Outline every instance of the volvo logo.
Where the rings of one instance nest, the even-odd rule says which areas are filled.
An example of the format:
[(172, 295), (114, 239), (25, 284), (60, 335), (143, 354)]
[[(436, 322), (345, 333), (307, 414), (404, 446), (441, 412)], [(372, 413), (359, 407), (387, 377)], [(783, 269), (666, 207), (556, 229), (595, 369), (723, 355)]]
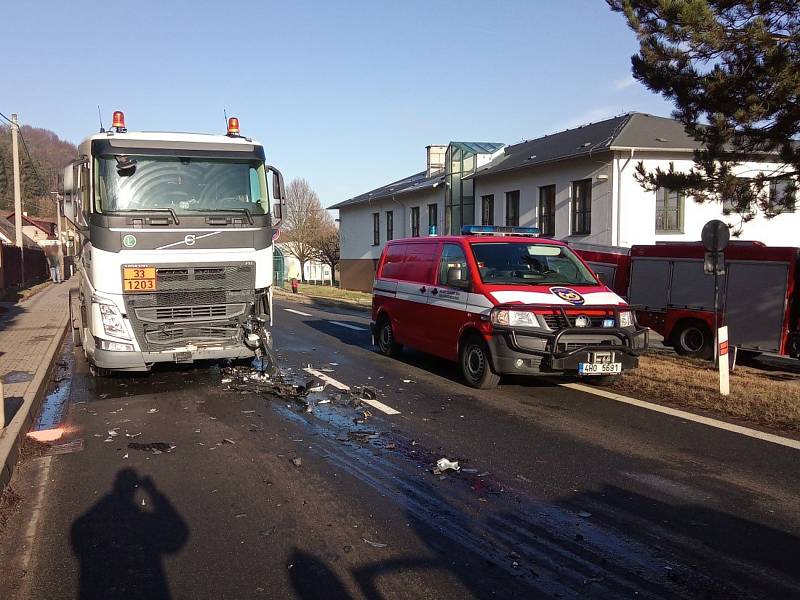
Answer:
[(184, 243), (188, 246), (192, 246), (195, 244), (196, 240), (196, 235), (194, 234), (187, 234), (184, 239)]

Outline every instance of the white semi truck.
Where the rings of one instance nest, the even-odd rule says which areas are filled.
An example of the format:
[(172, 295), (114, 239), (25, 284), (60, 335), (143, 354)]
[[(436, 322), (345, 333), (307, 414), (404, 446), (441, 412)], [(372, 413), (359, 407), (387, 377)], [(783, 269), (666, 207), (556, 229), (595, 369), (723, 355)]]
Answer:
[[(227, 135), (150, 132), (127, 132), (123, 112), (116, 111), (111, 129), (88, 137), (79, 145), (79, 158), (64, 169), (64, 213), (79, 233), (80, 242), (76, 259), (79, 287), (70, 298), (73, 335), (94, 371), (146, 371), (159, 362), (186, 363), (204, 359), (237, 359), (269, 353), (272, 316), (273, 232), (283, 212), (284, 186), (281, 172), (266, 163), (263, 145), (240, 134), (238, 118), (229, 118)], [(270, 191), (267, 173), (272, 174)], [(270, 192), (275, 203), (271, 210)]]

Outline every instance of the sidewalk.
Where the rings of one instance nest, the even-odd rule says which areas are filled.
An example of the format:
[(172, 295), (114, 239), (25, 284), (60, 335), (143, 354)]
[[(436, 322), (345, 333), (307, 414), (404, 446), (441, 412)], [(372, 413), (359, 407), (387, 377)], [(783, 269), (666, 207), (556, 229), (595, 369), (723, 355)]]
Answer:
[(52, 285), (30, 298), (13, 305), (3, 305), (7, 309), (0, 314), (0, 376), (4, 388), (5, 428), (0, 431), (0, 490), (8, 483), (17, 456), (19, 445), (29, 428), (38, 408), (51, 366), (67, 328), (69, 316), (69, 290), (78, 283), (76, 278), (62, 284)]

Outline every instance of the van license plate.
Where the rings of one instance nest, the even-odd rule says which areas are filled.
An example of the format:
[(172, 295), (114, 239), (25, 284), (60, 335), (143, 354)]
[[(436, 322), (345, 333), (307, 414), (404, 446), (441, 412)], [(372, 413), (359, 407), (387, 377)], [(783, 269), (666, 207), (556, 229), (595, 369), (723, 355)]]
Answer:
[(156, 291), (157, 287), (156, 282), (156, 269), (153, 267), (123, 267), (123, 291), (128, 292), (147, 292)]
[(619, 374), (622, 372), (622, 363), (579, 363), (579, 373), (582, 375), (596, 375)]

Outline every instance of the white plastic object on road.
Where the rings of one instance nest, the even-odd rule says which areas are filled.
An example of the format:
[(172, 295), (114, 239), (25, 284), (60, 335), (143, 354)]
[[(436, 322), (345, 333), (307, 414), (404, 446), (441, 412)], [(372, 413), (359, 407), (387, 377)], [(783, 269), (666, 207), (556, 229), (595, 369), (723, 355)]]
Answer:
[(452, 461), (446, 458), (441, 458), (437, 461), (436, 466), (433, 470), (433, 474), (440, 474), (445, 471), (450, 470), (459, 471), (460, 467), (458, 461)]

